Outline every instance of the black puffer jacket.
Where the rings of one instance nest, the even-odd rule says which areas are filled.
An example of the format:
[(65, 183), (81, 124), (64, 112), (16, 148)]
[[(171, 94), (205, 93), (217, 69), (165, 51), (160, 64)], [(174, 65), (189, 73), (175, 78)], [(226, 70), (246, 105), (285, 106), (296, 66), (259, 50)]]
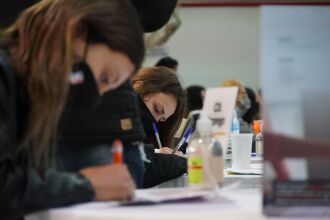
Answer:
[[(145, 162), (145, 171), (143, 176), (144, 168), (141, 159), (140, 153), (137, 148), (133, 143), (144, 141), (148, 142), (145, 133), (149, 135), (153, 135), (151, 125), (154, 120), (151, 114), (142, 101), (138, 98), (128, 82), (127, 82), (117, 89), (107, 93), (103, 96), (100, 104), (96, 108), (91, 110), (75, 109), (71, 106), (84, 106), (83, 102), (78, 105), (73, 102), (67, 103), (67, 107), (61, 119), (57, 162), (60, 169), (68, 171), (76, 171), (84, 167), (97, 165), (111, 163), (111, 146), (114, 139), (119, 137), (124, 143), (124, 159), (133, 177), (138, 188), (142, 187), (143, 180), (143, 187), (151, 187), (180, 176), (184, 174), (187, 170), (186, 159), (175, 155), (155, 154), (153, 145), (147, 144), (144, 149), (150, 162)], [(83, 87), (84, 91), (89, 91), (93, 90), (93, 85), (87, 85), (88, 89)], [(83, 96), (83, 94), (78, 95)]]
[(146, 188), (152, 187), (181, 176), (187, 172), (187, 159), (176, 155), (166, 154), (154, 153), (154, 146), (146, 144), (145, 146), (145, 150), (147, 157), (151, 163), (145, 162), (145, 173), (143, 181), (143, 187)]
[[(67, 171), (77, 171), (84, 167), (105, 164), (110, 164), (112, 159), (111, 147), (114, 140), (118, 138), (122, 140), (124, 144), (124, 162), (127, 164), (131, 174), (138, 188), (142, 187), (143, 176), (144, 168), (139, 149), (138, 144), (143, 142), (145, 136), (141, 120), (136, 96), (131, 87), (128, 81), (120, 87), (104, 94), (100, 102), (95, 108), (87, 110), (74, 107), (77, 106), (84, 106), (84, 103), (75, 104), (77, 98), (69, 99), (61, 119), (58, 138), (57, 159), (58, 168)], [(88, 84), (82, 87), (79, 96), (86, 96), (93, 90), (94, 84)], [(72, 88), (68, 97), (72, 96), (73, 91)]]
[(31, 167), (20, 165), (21, 161), (18, 160), (17, 149), (17, 144), (22, 135), (25, 128), (27, 117), (27, 113), (29, 110), (28, 95), (24, 87), (17, 78), (14, 71), (9, 64), (7, 55), (0, 51), (0, 213), (1, 219), (11, 219), (20, 218), (25, 214), (43, 209), (63, 206), (71, 204), (89, 201), (94, 197), (94, 192), (89, 182), (83, 176), (73, 173), (59, 173), (52, 169), (48, 169), (41, 173)]
[(145, 150), (147, 157), (151, 162), (145, 162), (145, 171), (143, 183), (144, 188), (152, 187), (164, 182), (181, 176), (187, 172), (187, 162), (186, 158), (180, 157), (176, 155), (164, 154), (158, 153), (154, 153), (155, 146), (148, 142), (154, 134), (152, 127), (152, 123), (156, 121), (155, 120), (152, 115), (143, 101), (139, 97), (139, 103), (141, 114), (141, 119), (143, 123), (147, 139), (146, 140)]

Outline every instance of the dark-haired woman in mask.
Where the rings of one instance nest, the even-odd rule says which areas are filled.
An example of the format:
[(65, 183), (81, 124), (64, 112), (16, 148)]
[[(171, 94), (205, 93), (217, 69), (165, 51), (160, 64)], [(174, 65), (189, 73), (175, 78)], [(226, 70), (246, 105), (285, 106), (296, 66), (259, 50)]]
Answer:
[[(185, 158), (171, 154), (174, 147), (174, 136), (179, 126), (184, 114), (186, 106), (186, 97), (185, 92), (180, 83), (177, 75), (171, 69), (163, 67), (152, 67), (148, 68), (142, 68), (136, 75), (131, 78), (131, 83), (135, 92), (138, 95), (141, 114), (141, 118), (147, 137), (146, 144), (147, 142), (146, 150), (148, 159), (150, 159), (150, 163), (146, 162), (145, 165), (146, 171), (144, 177), (144, 187), (149, 187), (157, 185), (163, 182), (183, 175), (186, 171), (187, 167)], [(162, 146), (158, 146), (152, 124), (154, 123), (157, 125)], [(159, 153), (155, 153), (155, 149), (159, 149)]]
[[(56, 143), (56, 135), (59, 119), (66, 101), (69, 90), (76, 90), (72, 94), (84, 100), (88, 94), (91, 101), (87, 106), (79, 106), (83, 108), (93, 107), (103, 93), (119, 86), (139, 68), (144, 55), (143, 34), (135, 11), (128, 1), (124, 0), (56, 0), (43, 0), (22, 13), (15, 23), (1, 35), (0, 76), (0, 215), (2, 219), (10, 219), (19, 218), (28, 213), (38, 210), (94, 200), (119, 200), (132, 198), (134, 193), (134, 184), (125, 165), (110, 165), (85, 168), (76, 173), (62, 173), (51, 169)], [(94, 89), (87, 92), (78, 88), (86, 81), (94, 85)]]

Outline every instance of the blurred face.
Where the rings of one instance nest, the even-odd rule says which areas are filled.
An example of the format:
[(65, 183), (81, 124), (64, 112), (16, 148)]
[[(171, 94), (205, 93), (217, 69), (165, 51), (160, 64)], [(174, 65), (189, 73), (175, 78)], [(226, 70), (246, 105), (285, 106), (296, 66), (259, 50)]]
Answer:
[(135, 67), (128, 57), (128, 56), (120, 52), (114, 51), (104, 44), (92, 44), (88, 46), (88, 50), (86, 60), (87, 63), (90, 67), (92, 71), (96, 81), (99, 92), (101, 95), (110, 90), (114, 89), (118, 87), (131, 76), (135, 68)]
[[(74, 43), (74, 51), (76, 62), (77, 62), (83, 59), (88, 65), (95, 79), (100, 96), (101, 95), (110, 90), (114, 89), (118, 87), (131, 76), (135, 69), (134, 64), (130, 60), (128, 56), (120, 52), (115, 51), (110, 48), (106, 45), (101, 43), (99, 44), (88, 44), (86, 48), (86, 42), (80, 39), (76, 39)], [(86, 50), (86, 56), (84, 54)]]
[(175, 110), (176, 110), (177, 102), (176, 98), (172, 95), (160, 92), (156, 92), (158, 93), (152, 93), (144, 96), (143, 99), (144, 102), (153, 116), (154, 118), (157, 122), (162, 121), (166, 121), (170, 116), (174, 114)]

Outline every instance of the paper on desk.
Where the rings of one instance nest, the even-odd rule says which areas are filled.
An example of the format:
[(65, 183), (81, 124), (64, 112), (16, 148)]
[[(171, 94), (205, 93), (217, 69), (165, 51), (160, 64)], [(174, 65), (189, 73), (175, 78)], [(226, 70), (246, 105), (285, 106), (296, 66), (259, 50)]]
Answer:
[(245, 169), (231, 168), (227, 168), (227, 171), (230, 173), (236, 174), (251, 175), (262, 175), (263, 172), (262, 165), (261, 163), (257, 164), (251, 164), (249, 169)]
[(158, 189), (138, 190), (136, 191), (136, 195), (133, 201), (121, 203), (121, 205), (146, 205), (164, 203), (187, 202), (205, 200), (210, 199), (216, 197), (215, 191), (209, 190), (195, 190), (188, 188), (166, 188), (162, 189), (156, 188)]
[(243, 169), (233, 168), (229, 168), (227, 169), (228, 173), (236, 174), (247, 175), (262, 175), (262, 170), (256, 169)]

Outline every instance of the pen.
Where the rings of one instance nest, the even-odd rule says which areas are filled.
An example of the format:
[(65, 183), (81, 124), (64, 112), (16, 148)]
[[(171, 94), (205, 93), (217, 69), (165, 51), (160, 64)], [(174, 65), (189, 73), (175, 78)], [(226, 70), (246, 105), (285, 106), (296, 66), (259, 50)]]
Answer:
[(153, 128), (156, 139), (158, 144), (159, 148), (162, 148), (162, 145), (160, 139), (159, 134), (156, 123), (152, 123)]
[(178, 149), (179, 151), (179, 149), (184, 143), (186, 141), (189, 139), (193, 129), (194, 128), (190, 127), (183, 136), (180, 141), (175, 148), (172, 153), (173, 155)]
[(117, 139), (113, 142), (112, 149), (112, 160), (113, 164), (122, 164), (123, 162), (123, 144), (121, 140)]

